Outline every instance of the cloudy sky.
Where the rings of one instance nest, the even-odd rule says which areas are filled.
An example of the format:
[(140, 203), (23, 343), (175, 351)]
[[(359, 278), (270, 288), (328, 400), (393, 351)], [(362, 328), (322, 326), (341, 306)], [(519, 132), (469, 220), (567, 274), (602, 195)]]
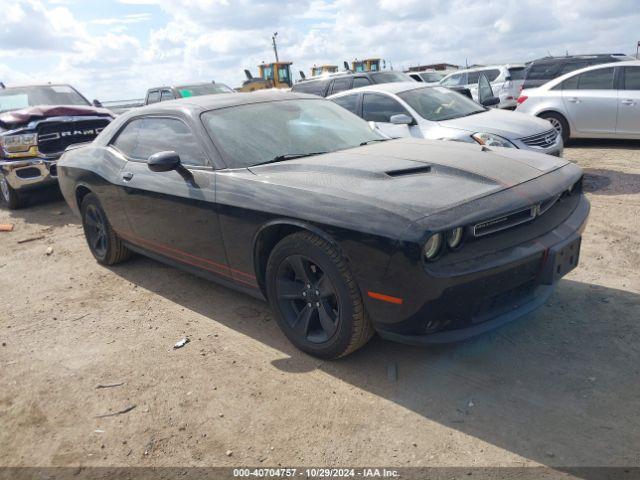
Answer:
[(213, 79), (238, 87), (244, 78), (243, 69), (248, 68), (256, 74), (256, 65), (262, 61), (272, 61), (271, 36), (277, 30), (280, 58), (294, 62), (293, 69), (307, 72), (314, 63), (342, 64), (343, 60), (373, 56), (385, 58), (396, 70), (420, 63), (444, 62), (462, 64), (524, 61), (549, 54), (613, 52), (633, 53), (640, 36), (640, 10), (635, 0), (294, 0), (0, 0), (0, 81), (10, 84), (44, 81), (73, 83), (88, 97), (106, 100), (142, 97), (147, 87)]

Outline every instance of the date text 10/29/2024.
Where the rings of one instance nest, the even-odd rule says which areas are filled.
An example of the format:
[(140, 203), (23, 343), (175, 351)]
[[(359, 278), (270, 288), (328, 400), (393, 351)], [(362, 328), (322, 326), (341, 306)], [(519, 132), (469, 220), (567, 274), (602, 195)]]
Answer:
[(237, 468), (233, 470), (233, 477), (279, 478), (285, 477), (322, 478), (394, 478), (399, 477), (398, 471), (393, 469), (381, 468), (305, 468), (301, 469), (295, 468)]

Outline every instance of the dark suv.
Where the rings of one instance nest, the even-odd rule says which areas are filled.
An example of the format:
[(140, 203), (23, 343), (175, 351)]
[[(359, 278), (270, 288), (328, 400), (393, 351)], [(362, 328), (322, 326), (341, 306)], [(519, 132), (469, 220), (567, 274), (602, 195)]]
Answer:
[(524, 74), (524, 83), (522, 89), (535, 88), (546, 83), (551, 80), (572, 71), (593, 65), (608, 63), (627, 60), (633, 60), (633, 58), (623, 54), (595, 54), (593, 55), (578, 55), (558, 57), (547, 57), (535, 60), (528, 65)]
[(378, 71), (376, 72), (346, 72), (325, 77), (308, 79), (297, 83), (293, 85), (292, 91), (296, 92), (313, 94), (324, 97), (355, 88), (376, 84), (396, 82), (415, 82), (412, 78), (402, 72), (390, 71)]

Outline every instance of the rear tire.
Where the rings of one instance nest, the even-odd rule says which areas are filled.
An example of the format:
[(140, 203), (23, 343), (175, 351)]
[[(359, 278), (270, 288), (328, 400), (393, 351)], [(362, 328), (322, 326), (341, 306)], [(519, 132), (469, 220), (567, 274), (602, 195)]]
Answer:
[(13, 210), (20, 208), (22, 205), (22, 199), (18, 192), (11, 187), (8, 183), (4, 174), (0, 173), (0, 197), (3, 203), (7, 205), (8, 209)]
[(552, 125), (555, 130), (560, 134), (564, 144), (568, 141), (570, 137), (570, 128), (566, 119), (563, 115), (553, 112), (545, 112), (540, 114), (540, 118), (548, 120)]
[(299, 232), (286, 237), (275, 246), (269, 258), (266, 271), (266, 286), (268, 298), (280, 327), (291, 342), (299, 349), (311, 355), (326, 359), (333, 359), (347, 355), (365, 345), (373, 335), (374, 331), (371, 322), (366, 313), (359, 289), (345, 259), (335, 247), (321, 238), (309, 232)]
[(107, 218), (106, 214), (102, 208), (96, 195), (92, 193), (88, 193), (82, 200), (81, 209), (82, 224), (89, 249), (97, 261), (103, 265), (114, 265), (125, 261), (130, 258), (131, 252), (123, 243), (111, 226)]

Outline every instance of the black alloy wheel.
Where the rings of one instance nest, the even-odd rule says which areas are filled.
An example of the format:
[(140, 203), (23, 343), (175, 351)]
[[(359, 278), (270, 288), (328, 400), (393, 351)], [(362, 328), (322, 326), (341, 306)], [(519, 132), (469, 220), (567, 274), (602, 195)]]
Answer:
[(93, 255), (100, 264), (107, 265), (113, 265), (126, 260), (131, 256), (131, 251), (125, 246), (112, 228), (104, 211), (96, 195), (92, 193), (88, 193), (83, 199), (81, 205), (81, 210), (82, 222), (86, 240), (90, 250)]
[(301, 255), (293, 255), (286, 258), (280, 265), (277, 272), (276, 289), (277, 300), (285, 322), (289, 325), (291, 329), (311, 343), (321, 343), (326, 342), (334, 336), (337, 330), (340, 319), (340, 310), (335, 289), (328, 275), (316, 264), (310, 259)]
[(89, 204), (85, 210), (85, 218), (84, 218), (86, 238), (91, 249), (95, 256), (102, 258), (106, 256), (108, 238), (106, 228), (106, 221), (97, 206), (93, 204)]
[(366, 313), (360, 291), (345, 259), (335, 245), (309, 232), (302, 231), (283, 238), (274, 248), (269, 257), (265, 276), (267, 295), (280, 327), (291, 342), (302, 351), (321, 358), (331, 359), (346, 355), (365, 345), (374, 333), (371, 322)]

